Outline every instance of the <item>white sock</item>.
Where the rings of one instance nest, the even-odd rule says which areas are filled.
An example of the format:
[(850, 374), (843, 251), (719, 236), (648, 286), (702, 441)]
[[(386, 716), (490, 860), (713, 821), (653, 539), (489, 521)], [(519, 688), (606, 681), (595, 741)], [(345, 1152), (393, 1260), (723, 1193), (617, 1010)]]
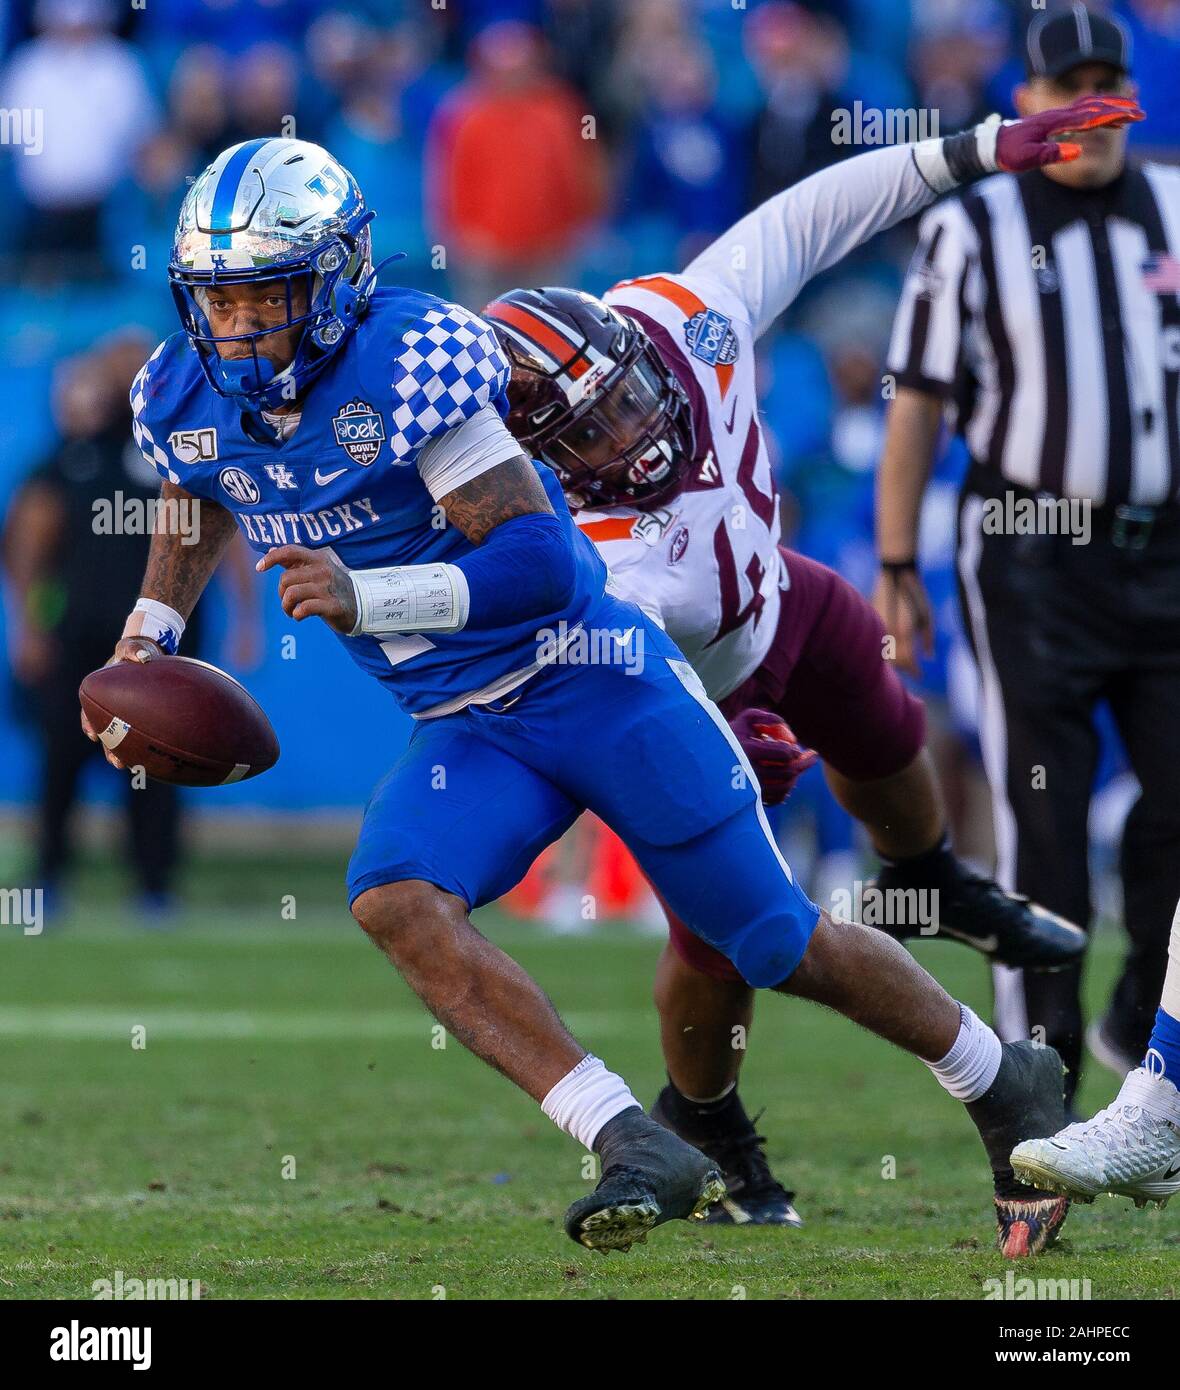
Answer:
[(606, 1069), (603, 1061), (588, 1053), (575, 1068), (554, 1085), (540, 1104), (546, 1116), (560, 1128), (590, 1149), (602, 1128), (618, 1114), (639, 1104), (622, 1078)]
[(985, 1024), (967, 1007), (960, 1003), (960, 1027), (956, 1039), (949, 1052), (938, 1062), (926, 1063), (944, 1088), (954, 1097), (965, 1102), (977, 1100), (989, 1089), (999, 1069), (1002, 1051), (1000, 1040), (993, 1030)]

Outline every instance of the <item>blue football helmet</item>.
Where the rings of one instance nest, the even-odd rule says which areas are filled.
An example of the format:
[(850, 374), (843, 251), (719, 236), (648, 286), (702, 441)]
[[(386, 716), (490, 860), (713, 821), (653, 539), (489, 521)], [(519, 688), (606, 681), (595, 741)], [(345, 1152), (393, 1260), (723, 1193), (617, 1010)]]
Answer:
[[(365, 314), (375, 282), (369, 225), (373, 217), (353, 176), (322, 147), (305, 141), (276, 137), (251, 140), (224, 150), (194, 183), (183, 201), (169, 264), (169, 280), (182, 323), (213, 389), (238, 401), (244, 409), (259, 410), (290, 402), (321, 372)], [(245, 334), (215, 337), (203, 307), (212, 286), (272, 281), (286, 285), (287, 324)], [(259, 351), (259, 339), (298, 325), (303, 326), (293, 360), (280, 372)], [(220, 357), (218, 344), (249, 342), (250, 356), (231, 360)], [(302, 281), (307, 289), (307, 310), (294, 314), (292, 289)]]

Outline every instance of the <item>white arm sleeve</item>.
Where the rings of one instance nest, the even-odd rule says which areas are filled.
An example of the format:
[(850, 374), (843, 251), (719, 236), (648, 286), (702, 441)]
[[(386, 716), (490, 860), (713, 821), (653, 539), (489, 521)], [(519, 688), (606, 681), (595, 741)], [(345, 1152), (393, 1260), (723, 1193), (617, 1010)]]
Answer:
[(416, 463), (423, 480), (435, 501), (503, 461), (524, 454), (521, 446), (508, 430), (494, 406), (487, 404), (461, 424), (426, 443), (417, 454)]
[(870, 237), (922, 210), (952, 183), (933, 175), (945, 169), (940, 138), (913, 145), (891, 146), (856, 156), (815, 174), (763, 203), (711, 244), (684, 270), (685, 277), (700, 277), (723, 285), (745, 305), (756, 336), (760, 336), (792, 301), (810, 278), (837, 262)]

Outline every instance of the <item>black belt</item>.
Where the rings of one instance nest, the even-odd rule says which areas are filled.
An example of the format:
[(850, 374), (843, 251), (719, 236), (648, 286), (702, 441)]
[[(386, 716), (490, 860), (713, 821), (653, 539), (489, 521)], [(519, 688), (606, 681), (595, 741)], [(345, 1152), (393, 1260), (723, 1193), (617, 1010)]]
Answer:
[[(1116, 549), (1135, 551), (1146, 549), (1153, 537), (1180, 528), (1180, 502), (1168, 502), (1153, 506), (1141, 506), (1128, 503), (1116, 504), (1090, 504), (1088, 511), (1093, 534), (1108, 539)], [(1033, 501), (1088, 500), (1063, 498), (1049, 491), (1032, 489), (1005, 478), (993, 469), (973, 461), (968, 468), (964, 483), (964, 489), (986, 498), (1000, 500), (1010, 493), (1015, 498)]]

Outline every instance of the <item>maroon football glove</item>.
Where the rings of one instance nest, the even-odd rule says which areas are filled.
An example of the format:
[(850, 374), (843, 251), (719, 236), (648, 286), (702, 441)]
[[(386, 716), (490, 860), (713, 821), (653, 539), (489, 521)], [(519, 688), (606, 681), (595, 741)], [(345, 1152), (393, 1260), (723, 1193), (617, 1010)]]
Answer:
[(1062, 133), (1083, 131), (1103, 127), (1119, 127), (1144, 119), (1144, 113), (1135, 101), (1122, 97), (1087, 94), (1066, 107), (1053, 109), (1002, 124), (997, 134), (995, 157), (999, 169), (1009, 172), (1022, 172), (1049, 164), (1074, 160), (1082, 153), (1082, 146), (1072, 142), (1059, 142), (1051, 137)]
[(731, 727), (755, 770), (762, 790), (762, 802), (768, 806), (778, 805), (786, 799), (799, 777), (819, 759), (816, 753), (799, 745), (788, 725), (776, 714), (764, 710), (751, 708), (743, 711), (730, 721)]

